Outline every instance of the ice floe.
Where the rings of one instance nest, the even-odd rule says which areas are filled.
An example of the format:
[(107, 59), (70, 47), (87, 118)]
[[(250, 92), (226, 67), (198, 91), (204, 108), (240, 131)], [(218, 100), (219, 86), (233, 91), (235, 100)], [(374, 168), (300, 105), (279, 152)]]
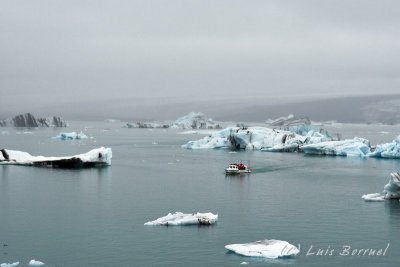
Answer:
[(15, 262), (13, 263), (2, 263), (1, 262), (0, 267), (15, 267), (19, 265), (19, 262)]
[(43, 262), (32, 259), (29, 263), (29, 266), (42, 266), (46, 264), (44, 263)]
[(64, 168), (73, 168), (92, 167), (108, 165), (111, 165), (112, 152), (111, 148), (106, 148), (102, 147), (100, 148), (94, 149), (86, 153), (68, 157), (55, 157), (33, 156), (26, 152), (4, 149), (0, 149), (0, 164), (26, 165), (31, 166), (45, 167)]
[(252, 257), (260, 257), (271, 258), (273, 259), (286, 257), (295, 256), (299, 253), (299, 249), (286, 241), (276, 240), (272, 239), (270, 240), (267, 239), (254, 242), (241, 244), (230, 244), (225, 246), (225, 248), (236, 253), (240, 255)]
[(208, 213), (203, 213), (187, 214), (180, 212), (175, 212), (174, 214), (170, 213), (167, 215), (163, 217), (157, 219), (153, 221), (146, 222), (144, 225), (167, 225), (165, 226), (174, 225), (192, 225), (197, 224), (201, 225), (203, 224), (208, 225), (216, 223), (218, 219), (218, 214)]
[(68, 132), (63, 132), (52, 138), (55, 138), (53, 139), (66, 140), (77, 140), (86, 139), (89, 137), (86, 135), (81, 131), (80, 133), (74, 132), (66, 133)]
[(385, 200), (385, 196), (380, 194), (381, 193), (374, 193), (370, 194), (366, 194), (362, 196), (362, 199), (366, 200), (364, 201), (369, 201), (373, 202), (378, 201), (383, 201)]

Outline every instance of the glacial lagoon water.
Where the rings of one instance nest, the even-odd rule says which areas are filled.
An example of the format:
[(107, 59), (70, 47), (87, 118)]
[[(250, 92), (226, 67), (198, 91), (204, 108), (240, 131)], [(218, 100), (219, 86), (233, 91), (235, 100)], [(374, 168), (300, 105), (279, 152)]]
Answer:
[[(397, 266), (400, 261), (400, 204), (398, 200), (370, 203), (361, 200), (362, 194), (380, 192), (389, 179), (389, 172), (400, 170), (400, 160), (393, 160), (308, 156), (301, 154), (243, 151), (231, 154), (226, 150), (186, 150), (179, 147), (187, 141), (201, 139), (201, 134), (177, 134), (183, 130), (166, 129), (121, 129), (122, 123), (90, 122), (71, 122), (66, 131), (82, 131), (86, 125), (85, 134), (94, 138), (78, 141), (63, 141), (50, 139), (59, 133), (60, 129), (28, 129), (0, 128), (0, 146), (5, 148), (26, 151), (34, 155), (74, 155), (101, 146), (111, 147), (113, 151), (112, 166), (98, 169), (68, 170), (14, 166), (0, 166), (0, 263), (20, 261), (20, 266), (26, 266), (30, 259), (40, 260), (48, 266), (238, 266), (245, 261), (251, 266)], [(296, 258), (275, 260), (243, 257), (226, 251), (224, 245), (250, 242), (262, 239), (281, 239), (300, 247), (300, 253)], [(219, 222), (213, 226), (151, 227), (142, 224), (175, 211), (190, 212), (211, 212), (219, 214)], [(343, 125), (326, 126), (330, 131), (342, 133), (342, 138), (358, 136), (370, 139), (373, 144), (390, 141), (400, 133), (400, 126), (360, 125)], [(253, 174), (241, 176), (225, 176), (223, 169), (232, 161), (241, 161), (251, 166)], [(355, 249), (384, 249), (390, 244), (385, 256), (342, 256), (343, 245)], [(306, 255), (319, 251), (325, 255)]]

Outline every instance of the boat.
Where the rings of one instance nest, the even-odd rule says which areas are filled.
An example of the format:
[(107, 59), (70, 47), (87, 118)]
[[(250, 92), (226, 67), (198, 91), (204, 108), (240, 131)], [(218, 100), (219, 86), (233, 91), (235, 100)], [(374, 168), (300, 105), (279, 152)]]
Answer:
[(225, 169), (225, 173), (228, 174), (236, 174), (251, 173), (251, 171), (245, 164), (241, 163), (232, 163)]

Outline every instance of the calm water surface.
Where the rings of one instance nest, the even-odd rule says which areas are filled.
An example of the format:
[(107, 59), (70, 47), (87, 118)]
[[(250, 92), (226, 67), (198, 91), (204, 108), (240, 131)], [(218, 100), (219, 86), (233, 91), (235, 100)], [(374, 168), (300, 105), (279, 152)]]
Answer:
[[(67, 131), (80, 131), (87, 127), (85, 133), (94, 138), (81, 141), (60, 141), (52, 139), (61, 129), (27, 129), (0, 128), (0, 146), (5, 148), (26, 151), (34, 155), (74, 155), (101, 146), (111, 147), (113, 151), (112, 166), (98, 169), (66, 170), (13, 166), (0, 166), (0, 263), (19, 261), (23, 267), (32, 258), (45, 262), (47, 266), (238, 266), (245, 261), (251, 266), (397, 266), (400, 261), (400, 201), (365, 203), (360, 197), (366, 193), (381, 192), (389, 177), (389, 172), (400, 170), (400, 160), (390, 160), (307, 156), (300, 154), (255, 152), (249, 151), (230, 153), (226, 150), (207, 150), (193, 151), (180, 148), (186, 141), (199, 139), (203, 136), (178, 134), (179, 130), (123, 129), (120, 123), (72, 122)], [(297, 258), (273, 260), (242, 257), (225, 251), (225, 244), (249, 242), (267, 238), (285, 240), (302, 248)], [(213, 226), (146, 227), (142, 224), (175, 211), (190, 212), (211, 212), (219, 214), (219, 223)], [(368, 138), (374, 143), (392, 140), (400, 131), (398, 126), (337, 125), (328, 127), (332, 132), (341, 132), (343, 137), (358, 136)], [(348, 245), (354, 249), (385, 248), (389, 244), (386, 257), (339, 256), (343, 246)], [(237, 177), (225, 177), (223, 169), (231, 161), (244, 161), (253, 169), (253, 174)], [(311, 246), (314, 252), (319, 249), (334, 251), (332, 256), (306, 256)]]

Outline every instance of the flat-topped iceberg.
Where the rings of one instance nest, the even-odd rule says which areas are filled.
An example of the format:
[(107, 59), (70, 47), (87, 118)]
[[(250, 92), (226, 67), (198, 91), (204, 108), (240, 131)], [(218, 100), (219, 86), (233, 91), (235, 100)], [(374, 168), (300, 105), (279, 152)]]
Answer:
[(389, 143), (381, 144), (376, 146), (375, 150), (368, 154), (368, 156), (372, 157), (385, 158), (400, 158), (400, 137), (399, 135), (396, 139)]
[(67, 168), (78, 168), (91, 167), (104, 166), (111, 165), (112, 152), (111, 148), (106, 148), (102, 147), (97, 149), (94, 149), (86, 153), (73, 156), (65, 157), (55, 157), (33, 156), (26, 152), (4, 149), (0, 149), (0, 164), (18, 165), (22, 165), (42, 167)]
[(374, 202), (379, 201), (383, 201), (385, 200), (385, 196), (380, 194), (381, 193), (372, 193), (370, 194), (366, 194), (362, 196), (362, 200), (363, 199), (366, 201)]
[(65, 140), (77, 140), (86, 139), (89, 137), (82, 132), (79, 133), (75, 132), (66, 133), (68, 132), (63, 132), (57, 135), (58, 136), (53, 137), (54, 139)]
[(303, 135), (288, 131), (263, 127), (230, 127), (217, 132), (196, 141), (190, 141), (186, 144), (182, 146), (183, 148), (192, 149), (220, 148), (243, 149), (249, 149), (267, 151), (295, 151), (304, 144), (309, 144), (318, 143), (324, 141), (332, 140), (331, 136), (314, 131), (310, 131)]
[(203, 225), (210, 225), (216, 223), (218, 219), (218, 214), (208, 213), (203, 213), (187, 214), (179, 212), (172, 213), (170, 213), (167, 215), (163, 217), (157, 219), (153, 221), (146, 222), (144, 225), (164, 225), (168, 226), (173, 225), (173, 226), (178, 225), (192, 225), (196, 224)]
[(13, 263), (2, 263), (1, 262), (0, 267), (15, 267), (19, 265), (19, 262), (15, 262)]
[(270, 240), (267, 239), (254, 242), (241, 244), (230, 244), (225, 246), (225, 248), (236, 253), (240, 255), (252, 257), (262, 257), (274, 259), (295, 256), (299, 253), (299, 249), (286, 241), (276, 240), (272, 239)]
[(169, 128), (170, 126), (168, 123), (164, 122), (131, 122), (133, 123), (128, 123), (124, 126), (122, 127), (127, 128), (161, 128), (166, 129), (164, 128)]
[(367, 155), (370, 150), (369, 145), (369, 141), (365, 139), (356, 137), (354, 138), (340, 141), (336, 141), (320, 142), (321, 143), (303, 145), (301, 148), (302, 151), (307, 154), (323, 155), (344, 156), (359, 156), (363, 157)]
[(46, 264), (44, 263), (43, 262), (32, 259), (29, 263), (29, 266), (42, 266)]

